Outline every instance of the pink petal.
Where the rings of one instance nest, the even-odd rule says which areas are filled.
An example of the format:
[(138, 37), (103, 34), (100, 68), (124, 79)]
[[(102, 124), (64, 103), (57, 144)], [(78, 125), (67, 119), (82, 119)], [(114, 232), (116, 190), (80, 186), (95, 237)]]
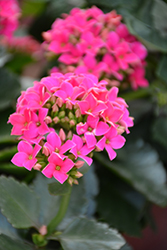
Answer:
[(97, 125), (97, 126), (95, 130), (95, 134), (96, 136), (100, 136), (106, 134), (110, 128), (111, 127), (107, 126), (109, 125), (104, 122), (100, 121)]
[(23, 167), (24, 162), (27, 161), (28, 157), (26, 153), (22, 152), (17, 152), (19, 153), (16, 153), (13, 157), (11, 161), (14, 165), (21, 167)]
[(72, 140), (76, 145), (76, 148), (80, 150), (80, 149), (83, 145), (83, 143), (82, 139), (78, 136), (74, 134)]
[(61, 146), (61, 140), (59, 136), (56, 134), (58, 133), (52, 132), (48, 134), (47, 138), (47, 142), (52, 146), (54, 150), (57, 148), (59, 149)]
[(60, 150), (60, 154), (62, 154), (66, 152), (70, 149), (76, 145), (73, 141), (69, 140), (67, 141), (62, 145)]
[(67, 180), (68, 176), (67, 174), (60, 171), (55, 170), (53, 174), (54, 178), (56, 179), (62, 184)]
[(37, 159), (33, 159), (29, 160), (24, 163), (24, 167), (30, 171), (33, 167), (37, 161)]
[(89, 103), (86, 101), (80, 101), (79, 103), (78, 101), (79, 108), (80, 106), (81, 114), (85, 114), (85, 113), (89, 108)]
[(102, 102), (98, 104), (94, 109), (92, 113), (96, 115), (97, 114), (107, 109), (107, 106), (103, 103)]
[(90, 153), (94, 148), (94, 147), (89, 148), (87, 147), (89, 146), (85, 145), (80, 149), (80, 153), (79, 158), (81, 154), (82, 155), (86, 155)]
[(31, 144), (25, 141), (20, 141), (18, 145), (18, 150), (19, 152), (23, 152), (27, 154), (27, 155), (31, 155), (33, 151), (33, 148)]
[(93, 161), (92, 158), (86, 156), (80, 155), (79, 157), (85, 161), (89, 166), (91, 165)]
[(46, 177), (51, 178), (53, 177), (53, 173), (55, 170), (55, 164), (51, 163), (49, 163), (42, 171), (42, 172)]
[(57, 153), (53, 152), (48, 159), (49, 162), (61, 167), (63, 165), (63, 161)]
[(106, 144), (105, 147), (105, 148), (108, 153), (110, 160), (112, 160), (116, 157), (116, 153), (112, 148), (110, 144)]
[(40, 122), (44, 122), (43, 121), (46, 116), (48, 112), (48, 109), (46, 108), (43, 108), (39, 109), (39, 116), (38, 114), (39, 120)]
[(124, 146), (125, 142), (126, 141), (124, 137), (120, 135), (117, 136), (111, 139), (110, 144), (112, 148), (117, 149), (122, 148)]
[(105, 136), (97, 142), (96, 147), (97, 147), (101, 150), (103, 150), (105, 146), (106, 138)]
[(88, 148), (91, 148), (95, 146), (97, 142), (97, 141), (95, 137), (92, 133), (88, 132), (86, 132), (85, 135), (85, 137)]
[(42, 147), (38, 144), (36, 144), (33, 150), (32, 156), (35, 157), (36, 157), (37, 153), (38, 154)]
[(61, 169), (60, 171), (64, 173), (70, 172), (68, 171), (71, 170), (73, 168), (74, 164), (75, 163), (71, 160), (67, 158), (67, 160), (66, 158), (63, 162), (63, 166), (62, 164)]

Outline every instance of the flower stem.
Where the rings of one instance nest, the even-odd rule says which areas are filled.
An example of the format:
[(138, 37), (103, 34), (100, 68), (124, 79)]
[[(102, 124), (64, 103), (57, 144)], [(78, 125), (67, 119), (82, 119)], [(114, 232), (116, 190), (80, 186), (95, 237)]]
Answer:
[(70, 187), (70, 190), (68, 194), (64, 195), (62, 195), (61, 200), (61, 201), (58, 213), (57, 214), (51, 221), (47, 227), (47, 236), (51, 234), (55, 231), (56, 228), (63, 219), (66, 213), (69, 203), (71, 195), (72, 187)]

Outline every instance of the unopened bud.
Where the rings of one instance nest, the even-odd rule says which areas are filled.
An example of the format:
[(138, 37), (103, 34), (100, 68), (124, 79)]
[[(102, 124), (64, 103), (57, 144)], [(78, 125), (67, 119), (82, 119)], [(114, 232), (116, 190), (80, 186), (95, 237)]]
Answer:
[(62, 107), (63, 103), (63, 100), (62, 99), (58, 97), (56, 103), (59, 107)]
[(48, 226), (44, 225), (40, 227), (42, 228), (39, 229), (39, 233), (42, 235), (46, 235), (47, 233), (47, 227)]
[(48, 148), (45, 146), (43, 146), (43, 148), (42, 152), (45, 156), (49, 156), (50, 152)]
[(79, 178), (83, 176), (83, 174), (78, 171), (77, 171), (75, 175), (77, 179), (78, 178)]
[(58, 116), (59, 116), (60, 119), (65, 117), (65, 111), (60, 111)]
[(78, 119), (81, 115), (81, 111), (82, 110), (78, 109), (75, 111), (75, 115)]
[(73, 178), (71, 177), (68, 178), (68, 182), (72, 187), (73, 183)]
[(52, 121), (51, 117), (50, 116), (46, 116), (44, 120), (46, 123), (47, 124), (51, 123)]
[(66, 108), (72, 110), (73, 105), (72, 104), (70, 101), (67, 101), (66, 104)]
[(65, 122), (69, 122), (69, 119), (66, 115), (64, 118)]
[(73, 183), (77, 185), (79, 184), (79, 183), (75, 178), (73, 182)]
[(59, 121), (59, 117), (56, 116), (53, 120), (56, 125)]
[(70, 126), (74, 126), (76, 123), (74, 120), (70, 120)]
[(71, 120), (72, 119), (74, 118), (74, 114), (71, 112), (69, 112), (68, 116)]
[(63, 129), (61, 128), (59, 132), (59, 136), (62, 141), (65, 141), (66, 137), (66, 135)]
[(84, 165), (84, 161), (79, 161), (81, 160), (77, 161), (75, 164), (75, 167), (78, 169), (82, 167)]
[(73, 135), (72, 131), (70, 130), (67, 135), (68, 140), (69, 139), (72, 139)]
[(56, 101), (56, 96), (51, 95), (53, 96), (50, 97), (50, 101), (53, 103), (57, 102)]
[(41, 164), (38, 163), (34, 165), (33, 169), (36, 170), (40, 171), (42, 167)]
[(98, 152), (102, 151), (99, 147), (95, 146), (95, 151)]
[(52, 106), (53, 113), (54, 112), (58, 112), (59, 110), (59, 109), (56, 103)]

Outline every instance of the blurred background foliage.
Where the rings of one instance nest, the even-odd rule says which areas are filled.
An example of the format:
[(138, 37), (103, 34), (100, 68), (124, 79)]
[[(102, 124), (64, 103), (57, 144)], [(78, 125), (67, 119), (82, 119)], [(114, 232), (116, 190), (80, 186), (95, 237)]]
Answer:
[[(41, 32), (49, 30), (53, 21), (63, 13), (68, 13), (74, 6), (85, 8), (95, 5), (105, 12), (109, 12), (114, 9), (123, 16), (123, 20), (131, 33), (137, 37), (146, 47), (148, 51), (146, 71), (146, 77), (149, 82), (149, 87), (144, 89), (139, 89), (135, 91), (127, 89), (118, 94), (125, 99), (129, 106), (130, 113), (134, 118), (134, 127), (130, 129), (130, 133), (126, 137), (127, 141), (123, 149), (118, 150), (117, 158), (110, 162), (106, 153), (95, 154), (94, 159), (93, 172), (86, 174), (84, 184), (85, 196), (89, 205), (89, 210), (77, 211), (74, 215), (87, 213), (88, 217), (94, 217), (103, 222), (107, 222), (112, 227), (118, 229), (121, 233), (125, 233), (132, 236), (141, 236), (143, 228), (149, 224), (153, 228), (155, 228), (154, 219), (151, 214), (151, 205), (155, 204), (161, 207), (167, 206), (167, 189), (166, 180), (167, 158), (167, 21), (167, 1), (159, 0), (136, 0), (132, 1), (116, 0), (64, 0), (60, 1), (56, 0), (25, 0), (19, 1), (22, 11), (22, 15), (20, 19), (20, 27), (15, 34), (27, 34), (31, 35), (40, 42), (43, 42)], [(34, 79), (39, 79), (43, 76), (46, 76), (52, 62), (47, 63), (44, 57), (41, 61), (35, 60), (29, 55), (22, 53), (12, 52), (8, 52), (2, 47), (0, 50), (0, 84), (1, 88), (0, 97), (0, 173), (3, 174), (13, 176), (19, 180), (29, 183), (33, 181), (36, 175), (35, 171), (30, 172), (24, 169), (16, 167), (10, 163), (11, 158), (17, 150), (17, 140), (10, 136), (11, 127), (7, 122), (9, 115), (14, 111), (16, 100), (22, 90), (32, 85)], [(81, 206), (84, 206), (84, 201), (81, 201)]]

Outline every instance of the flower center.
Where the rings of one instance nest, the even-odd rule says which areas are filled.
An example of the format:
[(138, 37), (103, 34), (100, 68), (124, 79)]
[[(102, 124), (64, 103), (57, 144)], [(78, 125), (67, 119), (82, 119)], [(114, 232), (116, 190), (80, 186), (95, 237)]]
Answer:
[(33, 159), (33, 156), (31, 155), (29, 155), (28, 159), (31, 160)]
[(109, 139), (106, 139), (106, 144), (109, 144), (110, 143)]
[(62, 168), (60, 166), (56, 166), (56, 170), (60, 171), (59, 170)]
[(80, 155), (82, 153), (79, 151), (77, 151), (77, 154)]
[(59, 149), (57, 147), (55, 150), (56, 153), (59, 153)]

